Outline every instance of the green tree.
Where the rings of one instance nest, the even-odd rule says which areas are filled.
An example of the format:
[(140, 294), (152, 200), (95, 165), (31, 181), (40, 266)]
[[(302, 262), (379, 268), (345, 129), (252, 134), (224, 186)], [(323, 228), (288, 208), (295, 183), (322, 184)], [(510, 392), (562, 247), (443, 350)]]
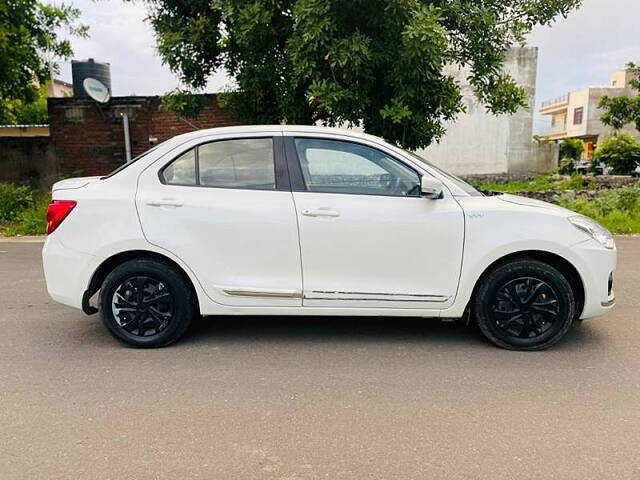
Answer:
[(235, 89), (220, 99), (246, 123), (361, 124), (366, 131), (408, 148), (425, 147), (444, 134), (443, 124), (464, 110), (460, 88), (448, 68), (469, 68), (468, 80), (477, 96), (493, 114), (512, 113), (526, 105), (527, 95), (503, 69), (504, 55), (509, 47), (523, 43), (526, 35), (534, 26), (549, 24), (559, 15), (567, 16), (582, 0), (187, 0), (146, 0), (149, 6), (149, 19), (156, 33), (158, 49), (163, 59), (189, 89), (204, 89), (210, 75), (222, 67), (234, 81)]
[[(634, 97), (626, 96), (617, 96), (613, 97), (603, 96), (599, 103), (599, 107), (605, 111), (601, 116), (602, 122), (618, 131), (627, 125), (633, 123), (636, 129), (640, 131), (640, 94)], [(628, 72), (632, 75), (632, 79), (629, 83), (632, 88), (640, 91), (640, 66), (632, 62), (627, 65)]]
[(600, 144), (594, 153), (593, 159), (595, 164), (603, 162), (608, 166), (612, 167), (615, 174), (628, 175), (637, 167), (640, 160), (640, 143), (630, 134), (623, 133), (606, 139)]
[(575, 170), (574, 162), (580, 160), (584, 151), (584, 142), (579, 139), (568, 138), (562, 141), (560, 145), (560, 159), (561, 161), (560, 172), (564, 174), (572, 174)]
[(44, 124), (48, 122), (47, 101), (47, 84), (37, 89), (36, 98), (32, 101), (26, 101), (19, 99), (5, 99), (3, 103), (3, 109), (4, 123), (11, 124)]
[[(69, 58), (72, 54), (69, 40), (59, 38), (60, 30), (66, 30), (70, 35), (85, 36), (88, 28), (78, 23), (80, 13), (78, 9), (62, 4), (58, 6), (44, 4), (33, 0), (0, 0), (0, 123), (16, 123), (15, 110), (25, 109), (27, 105), (37, 101), (39, 96), (39, 85), (45, 85), (50, 76), (49, 60), (56, 58)], [(36, 104), (33, 109), (39, 109)]]

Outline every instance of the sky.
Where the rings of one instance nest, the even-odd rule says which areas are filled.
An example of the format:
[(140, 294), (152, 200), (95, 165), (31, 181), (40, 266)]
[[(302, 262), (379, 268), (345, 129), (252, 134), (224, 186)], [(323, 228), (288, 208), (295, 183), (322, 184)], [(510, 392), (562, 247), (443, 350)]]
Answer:
[[(553, 25), (538, 28), (529, 36), (528, 45), (539, 47), (536, 105), (549, 98), (555, 98), (569, 91), (591, 86), (609, 84), (609, 74), (620, 69), (629, 61), (640, 60), (640, 0), (584, 0), (582, 8), (571, 13), (567, 19), (559, 18)], [(178, 80), (161, 61), (156, 52), (153, 31), (145, 21), (145, 7), (142, 3), (123, 2), (119, 0), (67, 0), (82, 11), (82, 21), (90, 27), (88, 39), (71, 39), (76, 59), (94, 58), (111, 64), (113, 95), (160, 95), (179, 86)], [(229, 83), (223, 73), (218, 73), (210, 80), (207, 90), (211, 92), (222, 90)], [(537, 134), (549, 125), (549, 118), (535, 115), (534, 130)], [(71, 62), (62, 62), (60, 78), (71, 82)]]

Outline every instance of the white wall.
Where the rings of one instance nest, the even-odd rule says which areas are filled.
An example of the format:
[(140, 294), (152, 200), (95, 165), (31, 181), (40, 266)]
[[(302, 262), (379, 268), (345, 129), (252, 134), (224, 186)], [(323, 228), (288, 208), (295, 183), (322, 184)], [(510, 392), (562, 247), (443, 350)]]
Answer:
[(467, 112), (459, 116), (456, 121), (447, 125), (447, 134), (439, 144), (435, 144), (417, 153), (439, 166), (459, 175), (527, 172), (532, 170), (532, 165), (539, 165), (532, 140), (533, 128), (533, 119), (538, 49), (534, 47), (510, 49), (506, 56), (505, 68), (527, 92), (529, 99), (529, 109), (522, 109), (514, 115), (495, 116), (487, 112), (484, 106), (478, 102), (466, 80), (469, 74), (467, 69), (457, 69), (451, 72), (460, 82)]

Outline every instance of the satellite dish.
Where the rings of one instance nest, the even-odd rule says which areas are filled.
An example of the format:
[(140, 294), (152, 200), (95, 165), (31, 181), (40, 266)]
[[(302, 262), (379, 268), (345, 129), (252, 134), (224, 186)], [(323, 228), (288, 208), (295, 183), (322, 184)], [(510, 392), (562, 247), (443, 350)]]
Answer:
[(108, 88), (101, 82), (96, 79), (92, 78), (85, 78), (83, 82), (83, 86), (86, 93), (94, 100), (99, 103), (107, 103), (110, 99), (110, 93)]

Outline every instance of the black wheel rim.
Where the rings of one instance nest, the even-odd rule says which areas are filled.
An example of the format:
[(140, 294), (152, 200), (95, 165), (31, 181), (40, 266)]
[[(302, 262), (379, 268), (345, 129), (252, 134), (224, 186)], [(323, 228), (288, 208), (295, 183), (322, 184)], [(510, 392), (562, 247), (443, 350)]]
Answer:
[(112, 300), (112, 309), (115, 320), (122, 329), (131, 335), (138, 337), (146, 337), (158, 334), (167, 328), (174, 316), (175, 299), (171, 291), (159, 280), (145, 276), (137, 276), (126, 279), (116, 288)]
[(522, 277), (508, 282), (497, 289), (491, 309), (494, 325), (502, 335), (521, 340), (530, 340), (545, 336), (555, 329), (560, 323), (560, 307), (559, 298), (555, 290), (546, 282), (537, 278), (529, 277)]

